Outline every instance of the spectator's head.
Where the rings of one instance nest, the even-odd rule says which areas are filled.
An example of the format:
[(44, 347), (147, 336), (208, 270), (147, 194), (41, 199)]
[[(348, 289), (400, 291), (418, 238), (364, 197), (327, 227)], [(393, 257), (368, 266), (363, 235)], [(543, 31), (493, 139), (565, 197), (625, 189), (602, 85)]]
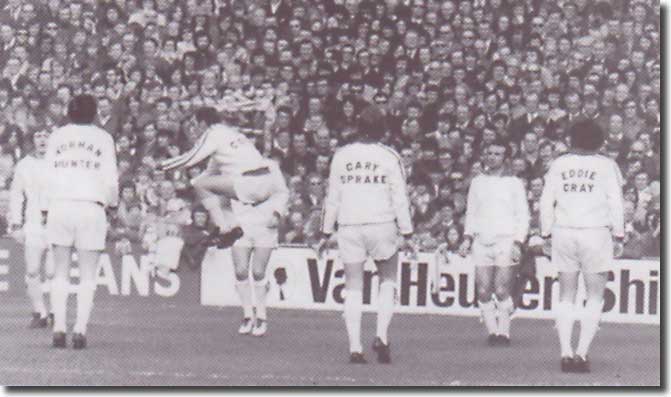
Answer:
[(649, 184), (649, 177), (648, 173), (644, 171), (640, 171), (635, 175), (634, 180), (634, 185), (638, 191), (642, 191), (648, 188)]
[(572, 148), (587, 151), (597, 151), (603, 145), (604, 139), (604, 134), (600, 126), (595, 122), (591, 120), (581, 120), (572, 125), (569, 130), (569, 134), (571, 141)]
[(203, 228), (207, 226), (209, 218), (209, 215), (206, 209), (200, 205), (196, 205), (192, 210), (191, 215), (192, 221), (194, 226), (201, 228)]
[(68, 106), (68, 117), (73, 124), (92, 124), (95, 118), (97, 110), (96, 101), (93, 96), (86, 94), (82, 94), (74, 97), (70, 102)]

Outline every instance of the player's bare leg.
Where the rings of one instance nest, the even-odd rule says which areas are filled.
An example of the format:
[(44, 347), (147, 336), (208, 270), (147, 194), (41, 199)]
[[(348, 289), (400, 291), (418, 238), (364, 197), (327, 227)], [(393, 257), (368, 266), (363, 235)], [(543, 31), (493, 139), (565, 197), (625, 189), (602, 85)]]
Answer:
[(243, 335), (251, 333), (254, 323), (254, 316), (252, 302), (252, 289), (249, 278), (249, 271), (250, 259), (252, 251), (252, 247), (246, 247), (232, 246), (231, 251), (235, 270), (236, 282), (236, 290), (240, 299), (243, 311), (243, 318), (242, 323), (238, 329), (238, 333)]
[(494, 283), (495, 293), (497, 300), (497, 319), (498, 317), (497, 329), (498, 343), (502, 345), (509, 345), (510, 341), (510, 330), (511, 316), (514, 309), (514, 305), (510, 293), (515, 275), (515, 268), (508, 266), (506, 267), (496, 267)]
[(496, 335), (498, 328), (496, 317), (496, 306), (492, 296), (494, 293), (494, 286), (495, 266), (477, 266), (475, 269), (475, 279), (477, 291), (478, 302), (481, 312), (482, 318), (488, 333), (488, 345), (495, 345), (497, 341)]
[(238, 238), (242, 236), (242, 231), (237, 223), (230, 209), (230, 203), (224, 207), (222, 200), (222, 196), (226, 198), (229, 203), (231, 199), (238, 199), (235, 191), (233, 179), (229, 177), (220, 175), (215, 175), (204, 173), (191, 180), (191, 184), (197, 197), (199, 198), (203, 206), (208, 212), (213, 222), (218, 228), (221, 234), (234, 233), (227, 238), (226, 245), (232, 245)]
[(373, 347), (378, 354), (378, 362), (385, 363), (391, 363), (388, 335), (388, 330), (393, 316), (396, 296), (396, 287), (398, 263), (398, 254), (394, 254), (390, 259), (375, 262), (377, 267), (379, 280), (378, 302), (378, 308), (376, 330), (376, 338)]
[(67, 308), (67, 300), (69, 293), (69, 272), (71, 265), (71, 259), (72, 251), (71, 247), (53, 245), (52, 249), (54, 260), (54, 277), (51, 286), (51, 301), (52, 311), (54, 315), (53, 334), (53, 347), (62, 348), (66, 347), (66, 336), (67, 326), (66, 322)]
[(600, 273), (583, 273), (586, 289), (586, 302), (584, 308), (581, 312), (580, 321), (581, 325), (579, 342), (576, 350), (575, 365), (577, 372), (589, 372), (590, 370), (587, 358), (589, 348), (594, 337), (598, 329), (603, 307), (603, 295), (607, 281), (607, 273), (604, 272)]
[(267, 287), (266, 270), (273, 248), (263, 248), (255, 247), (253, 251), (252, 260), (252, 274), (254, 286), (254, 292), (256, 316), (252, 333), (255, 336), (263, 336), (267, 331), (267, 312), (266, 303)]
[(574, 304), (578, 285), (578, 271), (574, 272), (559, 272), (560, 297), (555, 312), (555, 324), (558, 334), (561, 351), (561, 367), (563, 372), (571, 372), (573, 369), (573, 351), (571, 343), (575, 319), (575, 308)]
[(362, 294), (363, 284), (364, 262), (356, 263), (344, 263), (344, 267), (346, 279), (344, 310), (344, 316), (349, 340), (350, 350), (350, 362), (355, 363), (366, 363), (362, 353), (363, 350), (361, 342), (361, 327), (363, 298)]
[(42, 290), (42, 286), (40, 270), (44, 259), (46, 250), (40, 247), (30, 246), (25, 246), (24, 253), (26, 264), (26, 273), (25, 280), (27, 288), (27, 293), (31, 303), (33, 311), (33, 317), (28, 328), (46, 328), (48, 325), (48, 311), (45, 304), (44, 295)]
[(73, 347), (76, 349), (82, 349), (86, 347), (86, 336), (87, 328), (94, 301), (96, 286), (96, 279), (100, 255), (100, 251), (84, 250), (78, 250), (80, 278), (77, 296), (77, 313), (76, 322), (73, 331)]

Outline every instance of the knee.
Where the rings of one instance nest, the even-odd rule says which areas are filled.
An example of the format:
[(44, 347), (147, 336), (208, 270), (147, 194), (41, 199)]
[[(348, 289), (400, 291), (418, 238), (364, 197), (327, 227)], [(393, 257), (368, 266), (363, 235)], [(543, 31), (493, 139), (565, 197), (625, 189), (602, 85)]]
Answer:
[(252, 271), (252, 276), (255, 282), (259, 282), (264, 280), (265, 278), (265, 271), (255, 270)]
[(492, 292), (488, 286), (478, 286), (477, 290), (477, 294), (478, 300), (482, 302), (486, 302), (490, 300), (491, 298)]
[(235, 274), (236, 280), (239, 282), (243, 282), (248, 280), (248, 271), (240, 269), (236, 269)]
[(38, 280), (39, 282), (40, 277), (39, 273), (35, 272), (27, 272), (25, 276), (25, 280), (27, 283), (33, 281)]
[(510, 296), (510, 292), (508, 290), (505, 286), (497, 286), (495, 293), (496, 296), (498, 301), (502, 301), (506, 299)]

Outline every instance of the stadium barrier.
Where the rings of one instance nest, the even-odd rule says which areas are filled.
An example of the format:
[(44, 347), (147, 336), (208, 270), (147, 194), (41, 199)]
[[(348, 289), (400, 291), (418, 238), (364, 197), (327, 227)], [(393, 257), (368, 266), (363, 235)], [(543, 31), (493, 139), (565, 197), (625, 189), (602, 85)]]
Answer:
[[(326, 259), (317, 260), (311, 249), (282, 247), (276, 250), (271, 257), (267, 274), (269, 282), (268, 307), (316, 310), (341, 310), (344, 286), (344, 271), (335, 251), (331, 251)], [(431, 287), (432, 276), (436, 263), (434, 254), (419, 254), (417, 261), (402, 260), (398, 277), (398, 300), (397, 311), (405, 313), (426, 313), (446, 315), (476, 316), (480, 314), (476, 304), (473, 269), (467, 258), (453, 259), (450, 264), (441, 265), (440, 293), (432, 294)], [(617, 260), (614, 264), (614, 271), (610, 272), (605, 297), (603, 322), (660, 324), (659, 260)], [(234, 288), (234, 272), (229, 250), (209, 251), (202, 264), (201, 283), (201, 303), (205, 305), (227, 306), (238, 305), (239, 301)], [(521, 318), (552, 318), (552, 307), (558, 301), (559, 289), (555, 268), (546, 260), (538, 258), (535, 278), (528, 280), (524, 288), (521, 303), (515, 315)], [(374, 264), (370, 262), (365, 265), (364, 291), (363, 298), (366, 312), (376, 310), (377, 278)], [(584, 287), (581, 282), (578, 300), (584, 295)]]
[[(159, 298), (170, 303), (199, 304), (199, 284), (200, 272), (187, 269), (174, 273), (156, 273), (151, 271), (151, 257), (145, 254), (141, 254), (139, 246), (134, 246), (132, 254), (122, 256), (104, 253), (101, 257), (97, 283), (96, 300), (103, 300), (109, 298), (122, 298), (131, 301), (138, 301), (149, 298)], [(0, 296), (10, 296), (25, 295), (25, 264), (23, 250), (23, 246), (11, 239), (0, 239)], [(78, 268), (74, 265), (71, 271), (72, 293), (77, 282)], [(111, 248), (106, 252), (114, 252)], [(72, 257), (76, 261), (76, 254)]]

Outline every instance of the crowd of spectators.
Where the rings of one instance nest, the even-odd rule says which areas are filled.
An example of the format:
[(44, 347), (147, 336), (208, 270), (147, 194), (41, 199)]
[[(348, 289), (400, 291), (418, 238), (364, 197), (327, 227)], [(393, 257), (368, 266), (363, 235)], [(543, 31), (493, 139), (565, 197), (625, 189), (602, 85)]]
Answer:
[[(626, 203), (626, 249), (628, 257), (659, 256), (660, 236), (660, 6), (656, 0), (461, 0), (74, 0), (6, 0), (0, 11), (0, 115), (0, 186), (10, 183), (13, 163), (30, 150), (30, 134), (37, 129), (60, 125), (68, 101), (75, 93), (92, 92), (99, 100), (98, 124), (115, 136), (122, 179), (121, 199), (110, 236), (119, 251), (129, 250), (133, 242), (149, 248), (163, 235), (183, 235), (189, 248), (206, 229), (207, 218), (192, 197), (188, 182), (204, 165), (167, 174), (155, 170), (156, 162), (189, 149), (201, 133), (194, 128), (192, 111), (203, 104), (218, 107), (227, 120), (251, 135), (264, 154), (280, 162), (290, 188), (289, 213), (280, 228), (281, 242), (303, 244), (316, 239), (330, 159), (335, 149), (353, 139), (358, 114), (366, 104), (376, 104), (386, 113), (389, 132), (384, 142), (398, 149), (407, 171), (417, 241), (423, 250), (432, 250), (444, 242), (454, 251), (462, 238), (468, 181), (483, 170), (481, 148), (499, 135), (509, 141), (511, 170), (526, 182), (533, 217), (530, 244), (536, 244), (538, 232), (538, 201), (548, 163), (568, 150), (567, 126), (578, 118), (595, 118), (609, 136), (602, 153), (616, 159), (622, 170)], [(241, 106), (247, 98), (253, 105)]]

